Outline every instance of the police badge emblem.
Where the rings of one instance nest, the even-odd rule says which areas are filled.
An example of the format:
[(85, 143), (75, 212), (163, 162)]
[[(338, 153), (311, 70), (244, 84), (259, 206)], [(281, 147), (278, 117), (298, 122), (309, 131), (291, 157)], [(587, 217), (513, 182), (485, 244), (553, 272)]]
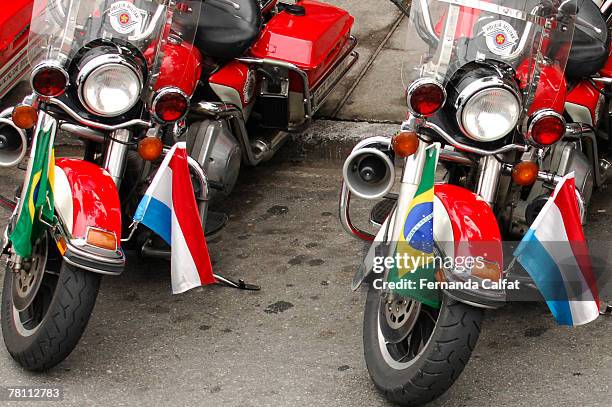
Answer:
[(492, 53), (503, 57), (507, 57), (511, 54), (513, 47), (518, 41), (519, 37), (517, 32), (511, 24), (503, 20), (497, 20), (487, 24), (483, 27), (483, 31), (486, 38), (486, 43), (487, 47)]
[(141, 25), (143, 12), (133, 4), (127, 1), (119, 1), (112, 4), (110, 8), (109, 15), (111, 25), (114, 30), (120, 34), (129, 34), (133, 32)]

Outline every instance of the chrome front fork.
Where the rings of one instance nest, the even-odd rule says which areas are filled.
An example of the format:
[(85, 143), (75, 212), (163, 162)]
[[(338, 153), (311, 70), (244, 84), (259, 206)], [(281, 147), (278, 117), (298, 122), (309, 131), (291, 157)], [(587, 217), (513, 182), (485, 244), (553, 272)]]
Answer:
[(110, 174), (116, 185), (119, 189), (125, 171), (129, 147), (128, 144), (131, 138), (131, 132), (126, 129), (115, 130), (111, 135), (111, 139), (106, 152), (103, 163), (103, 168)]
[(498, 187), (502, 171), (502, 164), (493, 154), (488, 156), (485, 156), (480, 159), (477, 187), (475, 193), (482, 197), (492, 208), (494, 205)]

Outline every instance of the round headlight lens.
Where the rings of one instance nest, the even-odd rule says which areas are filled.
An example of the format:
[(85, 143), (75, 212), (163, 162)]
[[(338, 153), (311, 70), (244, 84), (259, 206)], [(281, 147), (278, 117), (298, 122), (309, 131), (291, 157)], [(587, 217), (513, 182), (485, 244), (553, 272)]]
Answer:
[(128, 65), (117, 63), (106, 63), (95, 68), (87, 77), (82, 84), (81, 92), (82, 100), (86, 108), (95, 114), (103, 116), (117, 116), (130, 110), (138, 101), (142, 88), (141, 80), (137, 73)]
[(497, 140), (510, 133), (517, 124), (520, 116), (520, 105), (519, 101), (514, 93), (504, 88), (493, 87), (481, 90), (468, 99), (461, 112), (460, 122), (465, 133), (469, 137), (477, 141), (489, 142)]

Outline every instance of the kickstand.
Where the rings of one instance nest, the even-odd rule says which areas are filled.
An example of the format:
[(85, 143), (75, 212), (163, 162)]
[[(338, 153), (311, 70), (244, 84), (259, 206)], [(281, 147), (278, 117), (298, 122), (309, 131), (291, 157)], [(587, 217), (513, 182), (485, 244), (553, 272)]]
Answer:
[(235, 288), (240, 290), (253, 291), (261, 291), (261, 286), (246, 283), (241, 279), (236, 282), (224, 277), (217, 274), (214, 274), (215, 279), (217, 280), (219, 285), (222, 285), (228, 287)]
[(600, 315), (605, 316), (612, 316), (612, 304), (607, 302), (603, 302), (603, 300), (600, 304)]

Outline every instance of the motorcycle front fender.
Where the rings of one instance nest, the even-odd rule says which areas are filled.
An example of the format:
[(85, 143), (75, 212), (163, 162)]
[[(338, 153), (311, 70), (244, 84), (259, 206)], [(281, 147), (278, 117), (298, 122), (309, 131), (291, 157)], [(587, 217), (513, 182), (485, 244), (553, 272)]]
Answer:
[[(476, 194), (464, 188), (447, 184), (435, 184), (434, 189), (434, 236), (439, 249), (442, 249), (444, 256), (455, 258), (459, 256), (483, 257), (487, 263), (494, 263), (503, 269), (503, 257), (502, 240), (496, 217), (488, 203)], [(389, 221), (393, 225), (396, 214), (394, 210), (383, 224), (362, 264), (353, 279), (352, 287), (354, 291), (365, 281), (369, 281), (372, 277), (374, 257), (384, 255), (385, 230)], [(496, 308), (502, 306), (505, 302), (505, 293), (481, 289), (477, 290), (455, 290), (446, 293), (457, 300), (473, 306), (489, 308)], [(455, 278), (455, 274), (445, 274), (446, 281), (451, 281)]]
[[(125, 257), (120, 246), (122, 233), (122, 224), (120, 202), (117, 188), (111, 176), (105, 170), (94, 164), (79, 159), (61, 158), (56, 160), (54, 191), (55, 207), (59, 220), (58, 234), (55, 239), (63, 238), (66, 244), (64, 258), (69, 263), (77, 267), (97, 273), (116, 275), (122, 273), (125, 263)], [(89, 234), (93, 231), (98, 231), (115, 236), (116, 245), (114, 249), (97, 247), (89, 241)]]
[[(434, 234), (438, 248), (442, 250), (445, 256), (456, 259), (462, 257), (481, 258), (485, 263), (495, 265), (494, 269), (499, 271), (497, 278), (493, 277), (490, 281), (495, 281), (503, 278), (503, 256), (502, 239), (497, 220), (490, 205), (478, 195), (462, 187), (446, 184), (435, 184), (434, 212)], [(478, 307), (495, 308), (502, 306), (505, 302), (505, 292), (501, 290), (494, 290), (481, 288), (447, 291), (448, 295), (459, 301)], [(445, 269), (444, 277), (445, 281), (463, 281), (460, 276)], [(472, 269), (470, 279), (478, 278)]]

